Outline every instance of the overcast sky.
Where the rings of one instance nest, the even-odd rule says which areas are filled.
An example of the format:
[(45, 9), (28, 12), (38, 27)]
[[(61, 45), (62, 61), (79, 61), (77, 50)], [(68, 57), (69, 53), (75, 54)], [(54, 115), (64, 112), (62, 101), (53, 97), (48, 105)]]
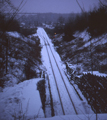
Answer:
[[(21, 11), (21, 12), (40, 13), (45, 13), (49, 12), (58, 13), (69, 13), (73, 12), (76, 13), (81, 11), (76, 1), (77, 0), (25, 0), (23, 1), (27, 1), (22, 10)], [(83, 8), (87, 11), (91, 9), (95, 6), (99, 6), (98, 5), (99, 0), (78, 0), (82, 7), (85, 7)], [(17, 6), (20, 4), (21, 0), (11, 0), (14, 5)]]

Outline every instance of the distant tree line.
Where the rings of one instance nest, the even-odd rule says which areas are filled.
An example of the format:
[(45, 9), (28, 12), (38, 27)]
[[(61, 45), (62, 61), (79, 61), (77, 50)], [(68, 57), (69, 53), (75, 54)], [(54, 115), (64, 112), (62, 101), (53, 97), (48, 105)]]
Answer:
[(63, 36), (64, 40), (69, 41), (73, 39), (74, 38), (73, 35), (75, 32), (76, 31), (82, 31), (86, 29), (87, 29), (87, 30), (93, 38), (94, 37), (98, 36), (100, 35), (106, 32), (107, 32), (107, 7), (101, 6), (97, 9), (93, 9), (95, 10), (86, 13), (86, 12), (79, 14), (73, 19), (68, 19), (70, 20), (66, 23), (64, 29), (63, 27), (64, 37)]
[(5, 15), (5, 14), (0, 13), (0, 31), (4, 32), (9, 31), (16, 31), (24, 35), (25, 36), (27, 36), (35, 33), (36, 31), (36, 26), (35, 28), (31, 28), (25, 27), (26, 28), (20, 27), (20, 24), (18, 20), (17, 19), (13, 19), (12, 21), (12, 19), (8, 17), (8, 19)]

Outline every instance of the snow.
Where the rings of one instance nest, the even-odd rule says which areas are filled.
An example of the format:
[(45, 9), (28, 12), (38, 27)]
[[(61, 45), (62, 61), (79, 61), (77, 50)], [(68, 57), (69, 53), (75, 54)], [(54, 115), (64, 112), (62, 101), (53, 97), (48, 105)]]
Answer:
[[(86, 114), (82, 115), (69, 115), (61, 116), (57, 116), (49, 118), (38, 118), (35, 120), (96, 120), (96, 115), (95, 114), (91, 114), (85, 115)], [(98, 118), (97, 120), (107, 120), (107, 114), (97, 114), (97, 119)]]
[(87, 42), (91, 37), (87, 31), (87, 30), (82, 31), (84, 32), (76, 32), (74, 35), (74, 37), (80, 38), (84, 39), (82, 40)]
[(41, 80), (43, 79), (39, 78), (37, 79), (33, 79), (27, 80), (18, 84), (13, 87), (5, 87), (7, 88), (3, 89), (3, 92), (0, 92), (0, 120), (2, 119), (3, 120), (9, 119), (13, 120), (14, 118), (11, 116), (16, 114), (14, 113), (16, 113), (17, 118), (21, 110), (21, 114), (26, 116), (28, 118), (33, 118), (37, 115), (39, 117), (44, 117), (44, 114), (42, 109), (42, 105), (40, 97), (39, 92), (37, 89), (37, 85), (36, 84)]
[(103, 38), (93, 38), (91, 41), (91, 43), (90, 41), (86, 43), (85, 43), (83, 47), (87, 47), (91, 44), (89, 43), (93, 44), (95, 46), (107, 43), (106, 38), (105, 39)]
[[(98, 71), (93, 71), (93, 75), (104, 77), (107, 77), (107, 74), (103, 73), (101, 73)], [(87, 74), (88, 73), (92, 74), (92, 71), (87, 71), (89, 72), (83, 72), (83, 74)]]
[[(60, 104), (61, 104), (59, 100), (58, 93), (56, 88), (56, 84), (54, 78), (55, 77), (56, 79), (57, 84), (59, 89), (61, 100), (62, 98), (62, 101), (66, 116), (67, 115), (72, 115), (70, 114), (74, 115), (75, 113), (75, 112), (69, 97), (63, 82), (62, 83), (62, 79), (59, 71), (55, 62), (54, 58), (55, 57), (56, 60), (60, 70), (64, 79), (64, 81), (68, 89), (69, 92), (70, 90), (70, 96), (71, 96), (75, 106), (78, 113), (78, 114), (82, 114), (85, 113), (83, 114), (93, 113), (93, 112), (87, 104), (87, 102), (85, 98), (83, 98), (83, 101), (80, 100), (73, 87), (69, 82), (65, 74), (64, 73), (62, 63), (60, 58), (56, 51), (54, 49), (53, 45), (51, 41), (47, 35), (43, 28), (38, 28), (37, 33), (40, 39), (40, 41), (43, 47), (42, 50), (42, 55), (43, 63), (47, 70), (47, 74), (49, 75), (51, 89), (53, 101), (54, 101), (54, 107), (55, 115), (61, 115), (63, 114), (62, 111)], [(49, 54), (50, 58), (48, 56), (47, 49), (49, 50)], [(53, 75), (54, 74), (51, 72), (54, 71), (55, 76)], [(51, 60), (51, 64), (49, 60), (49, 58)], [(53, 56), (52, 54), (53, 52), (54, 56), (53, 58)], [(52, 70), (52, 68), (51, 68), (52, 66), (53, 68), (54, 69)], [(51, 54), (51, 50), (52, 50), (52, 52)]]
[(38, 36), (37, 33), (27, 36), (30, 38), (33, 37), (37, 37)]
[(21, 35), (17, 32), (15, 31), (13, 32), (6, 32), (9, 36), (17, 38), (20, 38)]
[[(59, 56), (55, 50), (54, 49), (53, 45), (51, 41), (47, 35), (43, 28), (38, 28), (37, 33), (40, 39), (40, 41), (43, 47), (42, 50), (41, 54), (42, 54), (43, 65), (46, 67), (48, 76), (49, 76), (51, 89), (52, 96), (54, 103), (54, 107), (55, 115), (56, 115), (55, 117), (47, 118), (39, 118), (36, 120), (56, 120), (54, 119), (60, 120), (64, 119), (65, 120), (81, 120), (79, 119), (86, 120), (95, 120), (96, 118), (96, 116), (91, 109), (89, 105), (88, 105), (86, 100), (82, 94), (80, 90), (78, 90), (81, 97), (82, 97), (83, 101), (80, 101), (72, 86), (69, 83), (65, 75), (63, 70), (65, 67), (65, 65), (63, 65)], [(62, 83), (63, 82), (59, 80), (61, 79), (60, 77), (54, 61), (53, 58), (50, 48), (50, 46), (55, 57), (62, 74), (64, 78), (68, 88), (71, 93), (70, 93), (73, 99), (73, 101), (76, 106), (77, 110), (79, 114), (77, 115), (72, 111), (70, 110), (71, 106), (71, 104), (69, 102), (67, 95), (65, 94), (68, 94), (64, 91), (65, 89)], [(55, 74), (56, 79), (57, 77), (57, 82), (60, 88), (60, 93), (62, 90), (61, 96), (63, 99), (64, 109), (66, 109), (66, 115), (63, 116), (61, 110), (59, 109), (61, 109), (59, 105), (60, 103), (58, 98), (58, 94), (56, 88), (55, 82), (54, 81), (54, 77), (52, 73), (52, 69), (50, 63), (47, 51), (45, 50), (48, 49), (49, 49), (49, 53), (52, 66), (53, 66), (53, 70)], [(98, 120), (105, 120), (107, 118), (107, 114), (98, 114)], [(69, 67), (71, 67), (75, 68), (76, 67), (72, 65)], [(44, 42), (45, 40), (46, 42), (46, 43)], [(46, 47), (47, 45), (47, 49)], [(76, 89), (78, 89), (77, 87)]]
[[(64, 73), (63, 68), (65, 68), (59, 56), (55, 50), (51, 41), (47, 35), (43, 28), (38, 28), (37, 33), (33, 34), (34, 37), (39, 36), (42, 47), (43, 46), (41, 54), (42, 54), (43, 65), (44, 65), (47, 71), (46, 71), (48, 75), (50, 80), (51, 88), (52, 95), (55, 113), (56, 116), (55, 117), (45, 118), (43, 117), (45, 116), (43, 112), (42, 105), (40, 97), (39, 92), (37, 89), (37, 84), (40, 80), (44, 80), (40, 78), (36, 79), (36, 78), (28, 80), (27, 80), (12, 87), (5, 87), (7, 88), (3, 89), (3, 92), (0, 92), (0, 120), (6, 120), (6, 119), (10, 120), (14, 120), (14, 116), (19, 117), (20, 115), (23, 116), (23, 114), (26, 118), (24, 119), (32, 119), (36, 118), (36, 120), (63, 120), (61, 119), (68, 120), (81, 120), (79, 119), (86, 120), (95, 120), (96, 118), (96, 116), (91, 109), (86, 100), (83, 96), (80, 90), (79, 92), (80, 94), (83, 99), (83, 101), (80, 101), (80, 100), (74, 89), (70, 84), (67, 78)], [(63, 116), (56, 87), (53, 74), (52, 75), (52, 70), (49, 59), (48, 54), (46, 50), (46, 45), (48, 49), (51, 47), (53, 53), (57, 61), (59, 68), (60, 69), (63, 76), (68, 89), (70, 92), (70, 94), (74, 103), (79, 114), (77, 115), (75, 115), (71, 104), (67, 94), (65, 91), (65, 88), (61, 80), (61, 76), (59, 75), (58, 68), (56, 68), (55, 62), (51, 53), (51, 51), (49, 51), (51, 62), (52, 60), (52, 64), (55, 74), (56, 79), (57, 77), (57, 82), (60, 89), (61, 94), (61, 98), (63, 98), (63, 102), (66, 115)], [(84, 41), (88, 41), (90, 37), (86, 31), (84, 31), (79, 34)], [(16, 32), (8, 32), (6, 33), (13, 37), (18, 38), (20, 37), (20, 34)], [(107, 120), (107, 114), (98, 114), (98, 120)], [(93, 71), (93, 74), (106, 77), (107, 75), (107, 74), (101, 73), (100, 73), (97, 71)], [(107, 35), (103, 36), (103, 43), (107, 42), (105, 40)], [(98, 43), (99, 45), (101, 41), (93, 40), (93, 41)], [(44, 40), (48, 40), (49, 44), (47, 43), (48, 42), (44, 43)], [(74, 67), (75, 70), (75, 66), (71, 65), (70, 67)], [(84, 74), (87, 73), (89, 72), (84, 72)]]
[(53, 25), (52, 24), (50, 25), (44, 23), (42, 24), (45, 28), (54, 29)]
[[(107, 34), (103, 34), (102, 36), (95, 38), (94, 37), (91, 41), (91, 44), (95, 46), (107, 43)], [(83, 47), (86, 47), (90, 45), (90, 41), (86, 43), (85, 43)]]
[[(30, 38), (34, 36), (35, 37), (38, 35), (36, 33), (32, 35), (30, 35), (27, 37), (24, 36), (17, 32), (13, 31), (14, 32), (6, 32), (8, 35), (14, 38), (20, 39), (21, 40), (25, 42), (29, 42), (33, 44), (35, 44), (35, 41)], [(16, 47), (16, 49), (17, 49), (17, 48)]]
[[(91, 38), (91, 37), (87, 31), (88, 30), (85, 30), (81, 32), (76, 32), (74, 35), (74, 37), (78, 38), (82, 38), (84, 40), (82, 41), (86, 43), (81, 47), (77, 49), (80, 50), (78, 49), (82, 49), (86, 47), (90, 46), (90, 44), (94, 45), (95, 46), (101, 45), (107, 43), (107, 34), (104, 34), (99, 37), (95, 38)], [(90, 42), (90, 40), (91, 40), (91, 41)]]

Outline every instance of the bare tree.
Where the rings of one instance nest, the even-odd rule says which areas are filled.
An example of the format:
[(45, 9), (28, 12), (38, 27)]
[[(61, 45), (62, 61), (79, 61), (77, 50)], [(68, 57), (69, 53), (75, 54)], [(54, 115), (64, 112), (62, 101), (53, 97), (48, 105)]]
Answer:
[(85, 12), (83, 8), (82, 6), (81, 8), (80, 2), (79, 4), (78, 0), (76, 0), (77, 3), (83, 13)]
[[(0, 1), (0, 14), (4, 14), (8, 13), (10, 16), (10, 20), (6, 26), (5, 25), (4, 31), (1, 35), (0, 37), (2, 37), (6, 31), (12, 23), (19, 11), (22, 9), (26, 2), (25, 0), (22, 0), (17, 8), (15, 7), (14, 6), (11, 2), (10, 0), (3, 0), (5, 1), (1, 0)], [(7, 13), (7, 11), (8, 11), (8, 12)]]
[(104, 7), (107, 7), (107, 0), (102, 1), (100, 0), (99, 1), (100, 5)]
[[(25, 4), (26, 3), (25, 0), (22, 0), (17, 8), (12, 4), (10, 0), (0, 0), (0, 14), (4, 15), (4, 17), (7, 12), (8, 11), (10, 19), (5, 26), (2, 27), (4, 27), (1, 36), (0, 34), (0, 38), (4, 39), (3, 38), (3, 37), (8, 28), (12, 25), (13, 21), (18, 13), (22, 8)], [(8, 43), (9, 42), (7, 38), (6, 39), (6, 75), (8, 71), (7, 72), (8, 60), (8, 46), (9, 48)]]

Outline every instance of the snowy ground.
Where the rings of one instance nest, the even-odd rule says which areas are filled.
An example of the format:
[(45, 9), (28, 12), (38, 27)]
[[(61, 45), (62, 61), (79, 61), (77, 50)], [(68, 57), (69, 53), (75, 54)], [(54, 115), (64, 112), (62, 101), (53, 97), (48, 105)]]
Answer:
[(15, 38), (20, 38), (22, 36), (17, 32), (6, 32), (7, 34)]
[(33, 79), (27, 80), (14, 86), (15, 87), (8, 87), (3, 90), (3, 92), (0, 92), (0, 120), (14, 120), (14, 116), (15, 117), (19, 118), (19, 116), (23, 116), (24, 114), (25, 119), (29, 118), (33, 118), (34, 120), (34, 117), (44, 117), (44, 113), (43, 113), (41, 101), (40, 97), (39, 92), (37, 89), (37, 83), (41, 80), (43, 79), (39, 78), (37, 79)]
[[(43, 47), (42, 49), (42, 53), (43, 63), (47, 70), (48, 75), (49, 75), (51, 90), (54, 103), (54, 107), (55, 115), (62, 115), (62, 113), (59, 100), (55, 82), (54, 77), (52, 71), (54, 71), (54, 72), (57, 82), (60, 93), (61, 99), (62, 97), (62, 102), (64, 107), (65, 113), (66, 115), (70, 115), (70, 114), (74, 115), (75, 113), (74, 109), (66, 91), (65, 87), (62, 81), (62, 79), (59, 72), (53, 57), (50, 49), (50, 46), (55, 57), (58, 64), (59, 68), (60, 69), (65, 82), (67, 86), (69, 93), (70, 91), (70, 97), (71, 95), (74, 104), (79, 115), (80, 114), (86, 114), (93, 113), (91, 109), (88, 105), (87, 102), (83, 96), (82, 95), (83, 101), (80, 100), (73, 87), (69, 82), (62, 68), (61, 60), (59, 56), (54, 49), (53, 44), (52, 45), (51, 41), (47, 35), (43, 28), (38, 28), (37, 33), (40, 39), (41, 43)], [(52, 64), (52, 66), (51, 66), (48, 55), (46, 48), (46, 46), (47, 46)], [(49, 43), (46, 42), (46, 43), (43, 41), (48, 41)], [(53, 70), (52, 69), (51, 67), (53, 67)]]
[[(53, 117), (48, 118), (44, 118), (44, 114), (42, 109), (42, 105), (40, 97), (39, 92), (37, 89), (37, 83), (43, 79), (37, 78), (39, 79), (33, 79), (27, 80), (14, 86), (15, 87), (7, 87), (2, 91), (4, 92), (0, 92), (0, 120), (14, 120), (16, 116), (18, 118), (21, 116), (25, 117), (25, 120), (29, 119), (27, 118), (34, 120), (34, 119), (39, 120), (95, 120), (96, 118), (95, 114), (94, 113), (90, 114), (85, 114), (85, 113), (78, 115), (67, 115), (63, 116), (61, 115)], [(42, 51), (43, 61), (44, 61), (43, 63), (46, 67), (47, 68), (47, 72), (50, 78), (52, 79), (53, 77), (51, 73), (49, 62), (49, 60), (46, 53), (46, 48), (44, 47), (45, 45), (43, 41), (41, 41), (41, 43), (43, 47)], [(49, 43), (51, 47), (53, 46), (50, 40), (45, 32), (40, 32), (44, 30), (41, 28), (38, 29), (40, 30), (39, 35), (40, 39), (43, 39), (42, 36), (44, 33), (45, 38), (48, 39)], [(98, 120), (107, 120), (107, 114), (98, 114)], [(59, 62), (60, 69), (62, 69), (61, 59), (60, 59), (59, 55), (55, 52), (53, 48), (52, 49), (53, 53), (54, 51), (55, 56)], [(75, 93), (73, 99), (77, 104), (78, 107), (79, 105), (80, 109), (82, 104), (84, 104), (77, 99), (76, 100)], [(57, 99), (57, 96), (53, 85), (53, 92), (55, 96), (54, 100)], [(20, 35), (16, 33), (15, 33), (17, 37), (17, 39)], [(34, 36), (37, 36), (37, 34), (34, 34)], [(9, 33), (10, 34), (13, 36), (13, 34)], [(98, 74), (96, 73), (100, 74), (97, 72), (94, 73)], [(63, 72), (62, 70), (61, 72)], [(73, 95), (73, 92), (72, 93)], [(84, 100), (85, 102), (85, 99)], [(38, 117), (40, 118), (37, 118)]]
[[(96, 115), (94, 114), (87, 114), (89, 115), (84, 114), (82, 115), (69, 115), (61, 116), (57, 116), (49, 118), (39, 118), (35, 120), (96, 120)], [(98, 114), (97, 116), (97, 120), (107, 120), (107, 114)]]
[[(107, 74), (103, 73), (99, 73), (99, 71), (93, 71), (93, 75), (99, 76), (100, 78), (100, 76), (103, 77), (107, 77)], [(92, 71), (87, 71), (89, 72), (83, 72), (83, 74), (87, 74), (88, 73), (92, 74)]]
[[(46, 52), (46, 44), (48, 49), (50, 44), (50, 48), (51, 47), (57, 61), (59, 66), (60, 66), (61, 72), (64, 74), (62, 70), (63, 68), (63, 66), (60, 58), (56, 51), (54, 49), (53, 45), (51, 41), (44, 30), (42, 28), (38, 28), (38, 29), (37, 33), (40, 39), (40, 41), (43, 47), (42, 49), (42, 53), (43, 63), (47, 70), (48, 75), (50, 76), (48, 77), (52, 80), (49, 82), (52, 82), (53, 76), (52, 77), (52, 72), (51, 68), (49, 64), (49, 59)], [(79, 119), (86, 120), (95, 120), (96, 118), (95, 114), (94, 113), (93, 114), (91, 110), (87, 112), (88, 111), (84, 111), (82, 107), (83, 107), (82, 104), (86, 105), (87, 103), (84, 97), (83, 100), (85, 102), (80, 102), (80, 99), (79, 101), (78, 97), (75, 96), (75, 92), (73, 93), (73, 91), (71, 89), (73, 88), (70, 86), (72, 88), (68, 90), (71, 90), (72, 91), (71, 93), (73, 94), (73, 100), (76, 105), (79, 109), (82, 109), (79, 112), (81, 111), (83, 113), (79, 115), (66, 115), (64, 116), (58, 115), (54, 117), (50, 118), (46, 118), (46, 120), (53, 120), (55, 119), (60, 120), (64, 119), (65, 120), (81, 120)], [(54, 85), (55, 87), (54, 83), (50, 83), (52, 84), (51, 87), (52, 85), (51, 91), (53, 88), (53, 93), (52, 93), (54, 101), (56, 100), (57, 102), (57, 93), (54, 91), (56, 91)], [(98, 120), (106, 120), (107, 116), (107, 114), (99, 114), (98, 116)], [(49, 44), (49, 45), (46, 43), (44, 43), (44, 40), (48, 40)], [(59, 111), (59, 115), (60, 113), (60, 111), (58, 110), (56, 111)], [(58, 108), (57, 106), (54, 107)], [(53, 70), (56, 71), (56, 69)], [(82, 94), (81, 95), (83, 98)], [(54, 105), (56, 105), (55, 103)], [(49, 52), (50, 54), (50, 51)], [(53, 61), (52, 62), (53, 64)], [(58, 78), (59, 80), (59, 77)], [(66, 77), (65, 78), (66, 80)]]

